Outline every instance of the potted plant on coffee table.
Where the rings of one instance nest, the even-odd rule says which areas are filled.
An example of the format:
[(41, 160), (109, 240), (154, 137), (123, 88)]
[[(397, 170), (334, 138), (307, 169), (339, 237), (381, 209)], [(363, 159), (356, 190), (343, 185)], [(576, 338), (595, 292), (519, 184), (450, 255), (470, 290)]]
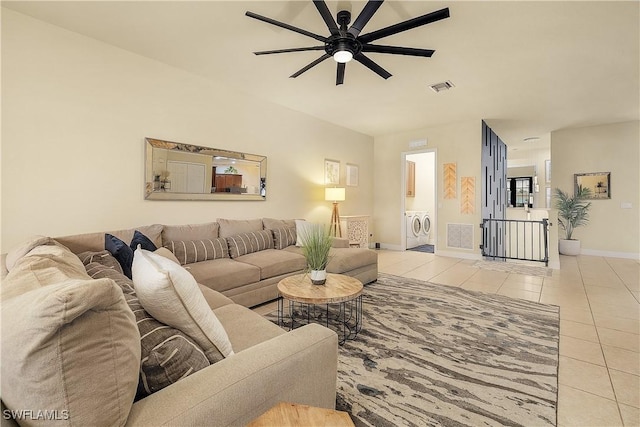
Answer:
[(325, 228), (319, 225), (314, 225), (302, 231), (302, 239), (303, 243), (302, 250), (307, 262), (307, 267), (309, 271), (311, 280), (313, 284), (320, 285), (324, 284), (326, 280), (326, 268), (330, 258), (329, 253), (332, 243), (332, 239), (328, 231), (325, 231)]
[(572, 238), (574, 229), (588, 223), (588, 213), (591, 203), (584, 200), (591, 196), (591, 189), (579, 185), (573, 197), (558, 188), (555, 189), (555, 203), (554, 207), (558, 210), (558, 221), (561, 229), (564, 230), (565, 235), (564, 239), (559, 238), (559, 253), (565, 255), (579, 255), (580, 251), (580, 240)]

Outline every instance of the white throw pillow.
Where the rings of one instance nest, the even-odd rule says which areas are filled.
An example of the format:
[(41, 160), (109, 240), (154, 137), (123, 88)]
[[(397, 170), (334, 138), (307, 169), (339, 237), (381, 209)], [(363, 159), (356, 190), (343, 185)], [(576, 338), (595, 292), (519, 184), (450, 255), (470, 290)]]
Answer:
[(300, 247), (305, 245), (306, 241), (305, 242), (306, 237), (313, 232), (314, 228), (319, 227), (319, 225), (308, 222), (304, 220), (300, 220), (296, 219), (295, 221), (296, 227), (296, 246)]
[(132, 273), (135, 290), (141, 304), (148, 313), (161, 322), (180, 330), (196, 341), (205, 351), (208, 356), (217, 350), (225, 357), (234, 354), (233, 350), (226, 331), (209, 306), (192, 275), (181, 266), (163, 256), (141, 249), (137, 249), (134, 254)]

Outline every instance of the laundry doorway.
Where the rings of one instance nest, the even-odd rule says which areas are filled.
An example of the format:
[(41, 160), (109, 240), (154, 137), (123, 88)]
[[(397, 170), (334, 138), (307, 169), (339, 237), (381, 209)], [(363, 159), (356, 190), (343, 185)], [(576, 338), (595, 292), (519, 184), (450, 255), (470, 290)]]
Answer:
[(402, 241), (404, 249), (425, 252), (435, 252), (437, 207), (436, 200), (436, 150), (423, 150), (425, 151), (402, 153), (402, 168), (405, 177), (403, 181), (401, 197), (402, 201)]

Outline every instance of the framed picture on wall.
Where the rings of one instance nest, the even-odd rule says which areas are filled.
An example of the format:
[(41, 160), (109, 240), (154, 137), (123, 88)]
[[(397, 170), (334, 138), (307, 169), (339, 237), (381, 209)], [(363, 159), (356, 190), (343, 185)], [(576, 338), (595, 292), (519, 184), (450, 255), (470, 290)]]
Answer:
[(347, 163), (346, 166), (346, 185), (349, 186), (358, 186), (359, 184), (359, 169), (357, 165)]
[(335, 160), (325, 159), (324, 173), (325, 175), (325, 185), (339, 185), (340, 181), (340, 162)]
[(551, 160), (545, 160), (545, 181), (546, 183), (550, 183), (551, 181)]
[(591, 193), (590, 199), (611, 199), (611, 193), (610, 172), (600, 172), (596, 173), (592, 173), (574, 174), (574, 186), (575, 194), (577, 194), (579, 186), (590, 189)]

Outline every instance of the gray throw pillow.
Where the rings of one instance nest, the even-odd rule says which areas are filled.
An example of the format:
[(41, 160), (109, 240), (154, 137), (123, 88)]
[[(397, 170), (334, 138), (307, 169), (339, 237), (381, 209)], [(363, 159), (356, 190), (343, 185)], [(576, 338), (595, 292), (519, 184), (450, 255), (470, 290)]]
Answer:
[(86, 251), (81, 253), (77, 255), (84, 265), (86, 266), (91, 263), (94, 262), (113, 269), (122, 275), (124, 273), (120, 264), (117, 260), (107, 249), (100, 251)]
[(128, 305), (135, 315), (137, 325), (140, 333), (141, 355), (140, 376), (136, 396), (136, 400), (140, 399), (176, 382), (181, 379), (210, 365), (210, 363), (201, 347), (193, 340), (179, 330), (159, 322), (143, 309), (137, 298), (132, 281), (122, 274), (112, 269), (94, 262), (86, 266), (87, 273), (94, 279), (103, 278), (109, 278), (113, 280), (121, 287)]
[(283, 249), (291, 245), (295, 245), (297, 237), (295, 227), (287, 227), (274, 229), (272, 231), (274, 239), (274, 245), (275, 249)]
[(181, 265), (204, 261), (229, 257), (227, 242), (224, 238), (217, 238), (213, 239), (209, 239), (186, 241), (170, 241), (163, 246), (169, 249), (175, 255)]
[(272, 249), (274, 246), (273, 236), (269, 230), (263, 230), (252, 232), (240, 234), (226, 238), (228, 245), (231, 258), (236, 258), (243, 255), (256, 252), (267, 249)]

